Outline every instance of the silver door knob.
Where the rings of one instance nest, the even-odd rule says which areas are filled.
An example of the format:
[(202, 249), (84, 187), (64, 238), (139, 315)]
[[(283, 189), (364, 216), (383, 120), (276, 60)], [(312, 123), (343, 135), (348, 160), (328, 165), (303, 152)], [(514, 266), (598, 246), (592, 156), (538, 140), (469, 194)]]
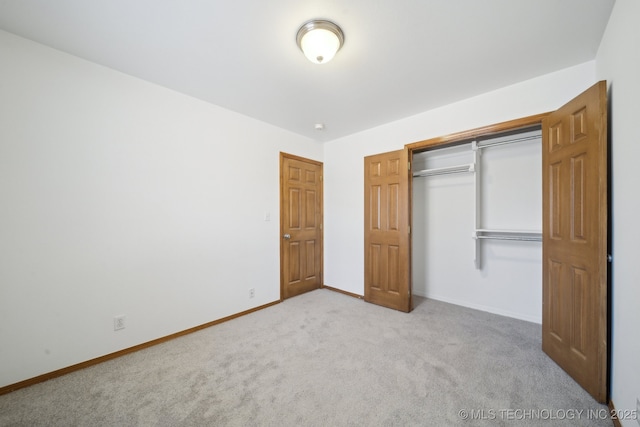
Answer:
[(287, 240), (291, 238), (290, 234), (284, 234), (284, 239), (288, 239)]

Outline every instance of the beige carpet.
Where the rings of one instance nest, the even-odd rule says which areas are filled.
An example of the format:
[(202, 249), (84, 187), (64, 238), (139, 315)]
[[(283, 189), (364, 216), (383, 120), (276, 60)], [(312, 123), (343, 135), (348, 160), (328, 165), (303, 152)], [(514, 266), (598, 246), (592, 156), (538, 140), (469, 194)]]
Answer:
[(540, 326), (534, 324), (421, 298), (411, 314), (386, 309), (327, 290), (317, 290), (260, 311), (166, 343), (0, 397), (0, 426), (415, 426), (502, 425), (525, 426), (612, 426), (605, 406), (598, 404), (540, 350)]

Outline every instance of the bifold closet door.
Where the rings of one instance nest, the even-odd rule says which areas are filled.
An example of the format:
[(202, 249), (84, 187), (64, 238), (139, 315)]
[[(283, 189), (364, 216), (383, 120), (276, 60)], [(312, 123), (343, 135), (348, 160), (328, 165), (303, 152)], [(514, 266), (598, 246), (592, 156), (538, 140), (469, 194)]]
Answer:
[(365, 288), (365, 301), (406, 312), (411, 311), (411, 302), (409, 264), (409, 176), (408, 149), (365, 157)]
[(607, 174), (607, 123), (606, 82), (600, 82), (543, 120), (543, 292), (542, 349), (580, 384), (599, 402), (605, 403), (607, 398), (607, 285), (608, 256), (607, 251), (608, 217), (607, 206), (608, 179)]

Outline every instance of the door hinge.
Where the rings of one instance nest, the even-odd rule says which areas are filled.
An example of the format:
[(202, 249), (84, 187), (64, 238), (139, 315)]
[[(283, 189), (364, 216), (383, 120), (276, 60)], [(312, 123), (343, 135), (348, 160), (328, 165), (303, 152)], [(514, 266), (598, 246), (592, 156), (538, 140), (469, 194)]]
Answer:
[(408, 226), (408, 233), (410, 236), (411, 232), (411, 226)]
[(408, 170), (411, 171), (411, 162), (408, 162)]
[(612, 256), (613, 255), (609, 254), (607, 256), (607, 260), (610, 264), (612, 261)]

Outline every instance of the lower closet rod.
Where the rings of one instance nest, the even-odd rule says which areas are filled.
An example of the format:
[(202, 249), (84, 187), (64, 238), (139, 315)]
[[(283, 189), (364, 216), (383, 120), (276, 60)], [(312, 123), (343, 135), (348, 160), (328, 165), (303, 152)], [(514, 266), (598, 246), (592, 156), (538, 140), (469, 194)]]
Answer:
[(474, 238), (481, 239), (504, 240), (527, 241), (535, 241), (540, 242), (542, 241), (542, 237), (530, 236), (477, 236)]

